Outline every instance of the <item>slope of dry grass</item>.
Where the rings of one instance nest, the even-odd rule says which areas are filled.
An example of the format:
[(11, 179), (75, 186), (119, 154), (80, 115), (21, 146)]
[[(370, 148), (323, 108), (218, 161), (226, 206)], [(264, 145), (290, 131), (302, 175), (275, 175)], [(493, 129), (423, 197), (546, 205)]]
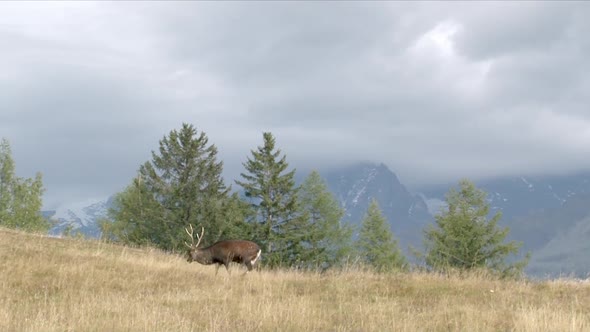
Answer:
[(229, 277), (222, 268), (216, 278), (212, 266), (189, 264), (180, 257), (149, 249), (134, 249), (93, 241), (51, 238), (0, 229), (0, 331), (7, 331), (319, 331), (590, 331), (590, 283), (561, 280), (545, 282), (503, 281), (483, 276), (447, 277), (430, 274), (381, 275), (360, 271), (327, 274), (301, 273), (289, 271), (256, 272), (243, 277), (237, 269)]

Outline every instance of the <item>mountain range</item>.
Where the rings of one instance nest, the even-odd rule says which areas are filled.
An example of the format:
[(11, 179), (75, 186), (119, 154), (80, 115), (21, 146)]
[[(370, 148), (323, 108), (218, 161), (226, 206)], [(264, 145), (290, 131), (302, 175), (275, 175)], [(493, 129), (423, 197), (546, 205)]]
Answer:
[[(522, 242), (522, 252), (532, 252), (532, 257), (526, 272), (536, 277), (551, 277), (564, 274), (579, 277), (587, 277), (590, 272), (590, 187), (590, 174), (583, 173), (574, 175), (539, 177), (531, 176), (507, 177), (475, 182), (477, 187), (487, 192), (492, 213), (502, 212), (501, 226), (510, 227), (508, 239)], [(457, 184), (425, 186), (411, 192), (386, 165), (364, 162), (338, 168), (319, 170), (331, 192), (345, 210), (344, 221), (359, 226), (371, 200), (376, 199), (402, 249), (409, 255), (409, 246), (420, 248), (422, 243), (423, 230), (445, 206), (444, 199), (448, 190)], [(56, 235), (67, 231), (93, 237), (100, 237), (97, 220), (106, 217), (108, 209), (112, 206), (112, 197), (101, 201), (79, 204), (43, 213), (55, 223), (50, 233)]]
[(104, 200), (80, 202), (74, 204), (63, 206), (56, 210), (43, 211), (43, 215), (51, 221), (53, 225), (49, 231), (49, 235), (58, 236), (64, 234), (80, 234), (88, 237), (99, 238), (101, 234), (99, 227), (99, 221), (104, 218), (107, 218), (108, 211), (113, 205), (113, 201), (114, 195)]

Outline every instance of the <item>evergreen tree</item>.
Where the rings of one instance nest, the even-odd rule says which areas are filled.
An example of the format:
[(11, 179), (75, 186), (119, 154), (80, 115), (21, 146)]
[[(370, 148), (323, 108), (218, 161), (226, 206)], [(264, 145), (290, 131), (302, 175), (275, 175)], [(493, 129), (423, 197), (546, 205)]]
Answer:
[(217, 148), (213, 145), (208, 145), (208, 139), (204, 132), (199, 133), (192, 125), (183, 124), (180, 131), (174, 130), (160, 141), (159, 153), (152, 152), (152, 161), (141, 165), (139, 173), (130, 186), (116, 197), (115, 206), (110, 215), (114, 221), (113, 225), (103, 224), (103, 230), (109, 238), (120, 241), (135, 243), (151, 243), (168, 250), (179, 249), (187, 238), (184, 228), (191, 224), (205, 227), (204, 246), (236, 232), (236, 225), (242, 221), (239, 211), (228, 211), (236, 206), (237, 196), (229, 197), (229, 189), (225, 185), (221, 176), (222, 170), (222, 162), (217, 162)]
[(0, 225), (9, 226), (13, 226), (13, 218), (11, 217), (12, 203), (14, 199), (13, 191), (16, 180), (15, 173), (15, 167), (11, 152), (9, 141), (3, 138), (0, 144)]
[(380, 209), (376, 200), (372, 199), (367, 212), (362, 222), (361, 228), (357, 242), (357, 249), (361, 260), (379, 272), (387, 272), (397, 270), (405, 270), (407, 266), (407, 262), (400, 249), (389, 227), (387, 222)]
[(253, 224), (244, 221), (252, 218), (253, 212), (249, 204), (240, 199), (238, 193), (233, 193), (227, 201), (223, 210), (224, 214), (224, 218), (228, 221), (224, 235), (225, 238), (240, 239), (251, 239), (253, 234)]
[(325, 183), (317, 171), (313, 171), (302, 184), (299, 197), (301, 210), (309, 225), (304, 242), (305, 245), (300, 257), (300, 261), (312, 267), (327, 268), (341, 263), (351, 251), (351, 243), (352, 229), (350, 226), (342, 224), (342, 219), (344, 215), (344, 210), (329, 191)]
[(20, 178), (15, 175), (15, 165), (13, 160), (9, 143), (5, 138), (0, 143), (0, 225), (7, 227), (16, 228), (31, 231), (47, 231), (50, 225), (48, 221), (43, 218), (41, 214), (42, 202), (42, 196), (44, 191), (41, 174), (37, 173), (34, 179), (26, 178)]
[(166, 222), (165, 212), (155, 194), (151, 192), (142, 179), (139, 174), (125, 190), (115, 195), (113, 204), (114, 208), (110, 209), (108, 213), (109, 219), (101, 220), (100, 227), (104, 237), (110, 240), (127, 244), (139, 244), (143, 245), (152, 244), (159, 244), (167, 241), (161, 236), (166, 235), (162, 230), (163, 226)]
[(19, 178), (14, 189), (13, 213), (15, 221), (15, 227), (26, 230), (44, 232), (48, 230), (50, 226), (49, 221), (44, 218), (41, 213), (42, 205), (42, 196), (44, 191), (41, 174), (37, 173), (34, 179), (28, 178)]
[(263, 137), (264, 144), (251, 152), (253, 158), (248, 158), (247, 162), (243, 164), (247, 172), (240, 174), (244, 181), (236, 181), (244, 190), (245, 196), (249, 201), (254, 212), (249, 219), (252, 225), (254, 238), (260, 243), (265, 253), (264, 258), (264, 263), (269, 266), (274, 267), (282, 265), (293, 265), (297, 260), (299, 246), (302, 239), (301, 232), (305, 231), (303, 220), (297, 213), (297, 190), (294, 179), (295, 170), (287, 171), (288, 165), (285, 154), (281, 158), (281, 151), (275, 148), (275, 139), (270, 132), (264, 132)]
[(464, 270), (479, 268), (485, 268), (503, 275), (512, 275), (521, 273), (528, 261), (528, 257), (522, 261), (510, 264), (506, 262), (507, 256), (518, 253), (520, 245), (515, 242), (503, 243), (510, 229), (506, 228), (499, 228), (497, 224), (502, 214), (498, 212), (488, 220), (489, 210), (489, 204), (486, 199), (486, 193), (476, 188), (474, 184), (467, 180), (460, 180), (458, 190), (452, 187), (446, 196), (447, 209), (435, 216), (436, 226), (431, 226), (425, 230), (425, 238), (424, 242), (425, 252), (423, 256), (428, 267), (435, 269), (457, 268)]

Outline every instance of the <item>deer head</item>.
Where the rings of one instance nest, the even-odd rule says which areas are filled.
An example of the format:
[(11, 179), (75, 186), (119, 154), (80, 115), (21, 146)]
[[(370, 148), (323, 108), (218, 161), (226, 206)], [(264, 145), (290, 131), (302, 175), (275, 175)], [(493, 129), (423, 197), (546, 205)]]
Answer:
[(196, 235), (197, 239), (197, 243), (195, 245), (194, 238), (194, 231), (191, 223), (190, 225), (189, 223), (190, 231), (186, 228), (185, 227), (185, 232), (188, 234), (191, 239), (191, 244), (189, 245), (185, 240), (184, 244), (189, 248), (187, 262), (191, 262), (196, 259), (195, 255), (198, 251), (198, 247), (201, 242), (202, 239), (204, 234), (204, 227), (202, 227), (201, 233), (200, 237), (198, 234)]

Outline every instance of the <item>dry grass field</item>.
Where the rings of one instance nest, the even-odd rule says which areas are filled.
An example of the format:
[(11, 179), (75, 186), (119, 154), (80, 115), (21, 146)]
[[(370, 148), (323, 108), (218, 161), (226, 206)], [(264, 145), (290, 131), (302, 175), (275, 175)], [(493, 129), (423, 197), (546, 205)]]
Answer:
[(98, 241), (74, 239), (60, 239), (0, 229), (0, 331), (317, 331), (590, 331), (590, 282), (559, 280), (542, 282), (522, 281), (504, 281), (480, 275), (453, 277), (421, 273), (382, 275), (361, 271), (351, 271), (322, 274), (287, 271), (259, 271), (241, 277), (242, 270), (234, 269), (231, 277), (221, 268), (218, 277), (214, 275), (215, 267), (187, 263), (182, 257), (151, 249), (137, 249), (113, 245)]

